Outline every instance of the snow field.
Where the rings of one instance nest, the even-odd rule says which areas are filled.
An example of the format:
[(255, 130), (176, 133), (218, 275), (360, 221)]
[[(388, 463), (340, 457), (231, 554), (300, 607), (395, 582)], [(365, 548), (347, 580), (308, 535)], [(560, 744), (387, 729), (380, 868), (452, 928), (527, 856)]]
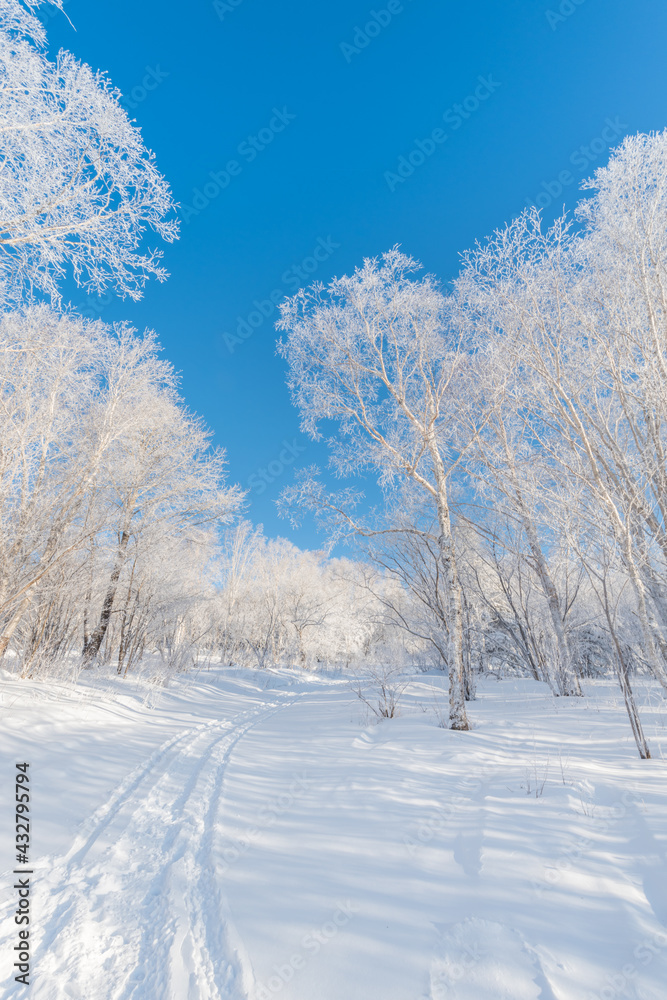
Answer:
[[(17, 681), (4, 673), (0, 693), (5, 722), (0, 745), (8, 781), (16, 759), (31, 760), (35, 884), (32, 995), (38, 1000), (242, 1000), (369, 1000), (592, 1000), (663, 1000), (667, 993), (667, 811), (665, 714), (661, 697), (650, 684), (637, 691), (654, 759), (638, 760), (619, 694), (610, 683), (585, 684), (585, 699), (556, 699), (534, 681), (486, 680), (470, 710), (474, 731), (459, 733), (437, 728), (432, 701), (446, 696), (440, 674), (413, 678), (396, 719), (370, 726), (346, 679), (215, 669), (178, 678), (149, 705), (140, 683), (84, 680), (78, 687)], [(20, 996), (6, 958), (13, 944), (10, 816), (3, 810), (0, 844), (3, 977), (9, 997)]]

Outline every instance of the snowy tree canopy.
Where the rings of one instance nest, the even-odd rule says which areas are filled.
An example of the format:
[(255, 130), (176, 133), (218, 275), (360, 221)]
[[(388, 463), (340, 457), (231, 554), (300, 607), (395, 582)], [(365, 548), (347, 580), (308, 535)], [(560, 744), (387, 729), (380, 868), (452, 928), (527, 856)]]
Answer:
[(35, 3), (26, 8), (14, 0), (4, 0), (0, 8), (0, 129), (2, 137), (2, 159), (0, 166), (0, 279), (4, 296), (12, 302), (41, 291), (57, 302), (59, 281), (71, 270), (78, 285), (98, 291), (111, 287), (121, 295), (138, 298), (149, 275), (166, 278), (159, 249), (144, 250), (141, 245), (147, 229), (168, 242), (176, 238), (178, 229), (175, 218), (170, 218), (174, 205), (168, 185), (155, 166), (153, 154), (145, 147), (139, 128), (130, 122), (118, 99), (120, 95), (104, 75), (77, 61), (70, 53), (62, 50), (52, 62), (43, 51), (44, 32), (34, 13)]

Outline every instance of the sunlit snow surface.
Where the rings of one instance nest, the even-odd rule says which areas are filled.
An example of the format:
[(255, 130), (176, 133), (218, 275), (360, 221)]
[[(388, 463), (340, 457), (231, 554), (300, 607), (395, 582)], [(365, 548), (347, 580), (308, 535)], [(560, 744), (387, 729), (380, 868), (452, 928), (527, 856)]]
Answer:
[(371, 725), (345, 678), (283, 672), (257, 672), (216, 668), (173, 679), (165, 690), (141, 681), (85, 676), (77, 684), (16, 680), (6, 671), (0, 675), (2, 779), (7, 790), (0, 820), (0, 969), (6, 997), (29, 995), (13, 980), (14, 908), (11, 800), (15, 762), (31, 762), (33, 865), (31, 1000), (266, 1000), (613, 1000), (665, 1000), (667, 993), (667, 704), (656, 685), (637, 681), (637, 694), (654, 759), (639, 761), (619, 693), (612, 683), (586, 683), (584, 699), (555, 699), (537, 682), (486, 679), (469, 711), (474, 730), (460, 734), (438, 728), (433, 700), (445, 707), (442, 675), (417, 675), (403, 700), (401, 718)]

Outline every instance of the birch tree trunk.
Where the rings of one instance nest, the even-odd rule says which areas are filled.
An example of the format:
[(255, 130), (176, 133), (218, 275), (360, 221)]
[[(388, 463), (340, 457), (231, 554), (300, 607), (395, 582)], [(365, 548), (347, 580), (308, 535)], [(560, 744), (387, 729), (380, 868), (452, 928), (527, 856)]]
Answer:
[(462, 590), (458, 574), (453, 536), (444, 482), (440, 482), (437, 509), (439, 528), (439, 554), (447, 598), (447, 614), (448, 634), (447, 657), (449, 680), (449, 714), (450, 728), (464, 732), (469, 729), (465, 706), (465, 689), (463, 647), (463, 611)]
[(613, 623), (606, 581), (603, 577), (602, 584), (602, 602), (608, 626), (613, 642), (618, 680), (623, 694), (625, 705), (638, 751), (641, 759), (651, 759), (651, 754), (643, 730), (630, 682), (626, 662)]

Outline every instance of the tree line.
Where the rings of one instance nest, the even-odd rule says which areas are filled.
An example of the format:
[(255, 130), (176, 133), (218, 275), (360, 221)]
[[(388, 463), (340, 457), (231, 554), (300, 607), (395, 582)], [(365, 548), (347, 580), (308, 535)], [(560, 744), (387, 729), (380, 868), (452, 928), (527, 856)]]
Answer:
[[(628, 137), (585, 185), (589, 191), (572, 218), (565, 215), (546, 228), (537, 210), (528, 210), (463, 256), (461, 271), (449, 290), (442, 290), (432, 276), (418, 277), (419, 265), (396, 248), (325, 287), (317, 283), (283, 303), (281, 351), (289, 363), (289, 385), (306, 433), (317, 439), (326, 420), (332, 467), (340, 477), (373, 470), (386, 493), (385, 512), (376, 525), (361, 517), (353, 488), (332, 493), (313, 468), (283, 493), (283, 508), (294, 518), (309, 508), (336, 535), (349, 532), (376, 540), (391, 535), (429, 547), (439, 579), (450, 683), (450, 725), (465, 730), (466, 590), (461, 565), (477, 552), (482, 564), (472, 568), (479, 596), (495, 625), (561, 695), (579, 695), (582, 669), (582, 623), (617, 672), (642, 755), (648, 753), (632, 698), (630, 671), (639, 664), (667, 689), (666, 493), (667, 341), (666, 335), (667, 133)], [(490, 594), (499, 587), (503, 612), (489, 607)], [(540, 642), (529, 621), (540, 606)], [(493, 588), (482, 583), (490, 572)]]
[[(0, 100), (3, 138), (0, 209), (0, 660), (27, 675), (61, 662), (112, 663), (123, 674), (149, 653), (181, 666), (205, 656), (255, 666), (398, 662), (440, 667), (449, 673), (449, 725), (464, 730), (478, 672), (517, 670), (547, 683), (557, 696), (578, 697), (582, 678), (613, 670), (617, 674), (641, 756), (649, 755), (632, 694), (632, 676), (641, 670), (667, 689), (667, 252), (667, 132), (627, 137), (589, 181), (577, 210), (549, 225), (531, 208), (462, 256), (460, 273), (446, 288), (397, 247), (326, 285), (317, 282), (281, 303), (279, 351), (288, 363), (288, 385), (305, 433), (329, 444), (330, 475), (302, 468), (280, 497), (280, 511), (294, 523), (311, 514), (325, 534), (324, 552), (303, 552), (284, 540), (271, 540), (243, 520), (244, 492), (228, 483), (223, 452), (210, 447), (210, 433), (179, 396), (178, 382), (153, 333), (85, 319), (61, 301), (61, 285), (68, 274), (85, 290), (138, 297), (149, 277), (166, 278), (159, 249), (145, 249), (147, 232), (169, 241), (179, 235), (172, 194), (110, 81), (64, 52), (49, 60), (37, 1), (5, 0), (0, 9)], [(357, 477), (375, 475), (384, 501), (369, 511)], [(355, 543), (354, 557), (333, 559), (324, 554), (344, 539)]]

